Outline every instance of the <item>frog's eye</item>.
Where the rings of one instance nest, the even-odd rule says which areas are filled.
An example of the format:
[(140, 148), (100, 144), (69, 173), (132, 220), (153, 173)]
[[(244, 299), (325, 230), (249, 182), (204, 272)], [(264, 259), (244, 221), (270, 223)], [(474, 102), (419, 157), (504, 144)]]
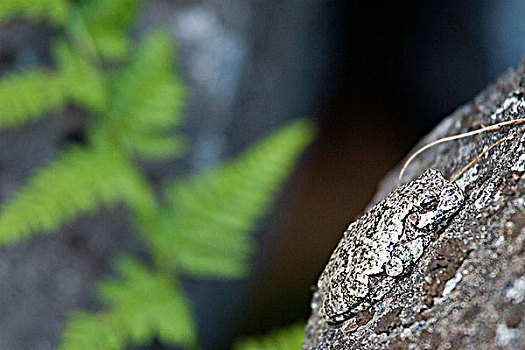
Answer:
[(417, 213), (413, 213), (407, 216), (407, 222), (412, 226), (416, 226), (419, 220), (419, 215)]
[(332, 325), (337, 325), (345, 321), (348, 317), (343, 315), (344, 314), (338, 314), (340, 315), (331, 316), (329, 323), (334, 324)]
[(434, 195), (428, 194), (422, 198), (420, 205), (420, 208), (424, 211), (431, 211), (436, 209), (438, 204), (438, 200), (437, 199)]

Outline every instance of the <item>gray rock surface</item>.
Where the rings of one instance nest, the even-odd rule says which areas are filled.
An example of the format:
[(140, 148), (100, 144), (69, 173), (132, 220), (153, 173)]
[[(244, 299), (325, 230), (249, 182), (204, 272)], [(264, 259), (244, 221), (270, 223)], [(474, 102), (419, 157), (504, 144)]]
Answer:
[[(401, 277), (392, 289), (378, 302), (339, 326), (328, 325), (319, 314), (319, 308), (314, 308), (306, 328), (303, 349), (525, 349), (525, 129), (522, 124), (439, 145), (420, 155), (410, 166), (405, 176), (404, 182), (414, 178), (429, 168), (436, 168), (449, 178), (501, 138), (505, 139), (488, 151), (457, 179), (458, 185), (465, 191), (466, 199), (462, 208), (443, 231), (431, 242), (411, 272)], [(460, 108), (436, 127), (416, 148), (436, 139), (465, 132), (511, 119), (525, 118), (525, 61), (517, 69), (509, 70), (483, 91), (470, 103)], [(401, 164), (383, 182), (372, 204), (376, 203), (395, 188)]]

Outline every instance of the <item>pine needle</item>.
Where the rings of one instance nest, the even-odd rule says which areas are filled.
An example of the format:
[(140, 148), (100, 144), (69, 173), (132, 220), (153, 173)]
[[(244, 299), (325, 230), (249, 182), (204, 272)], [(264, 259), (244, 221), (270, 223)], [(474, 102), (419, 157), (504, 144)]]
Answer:
[(517, 125), (525, 122), (525, 118), (520, 119), (516, 119), (507, 121), (484, 127), (480, 128), (480, 129), (460, 134), (442, 138), (434, 141), (418, 149), (415, 153), (410, 156), (404, 164), (400, 172), (398, 179), (398, 186), (401, 184), (402, 178), (406, 169), (411, 162), (419, 155), (426, 150), (436, 145), (446, 142), (463, 138), (479, 134), (490, 131), (498, 130), (505, 126), (510, 125)]

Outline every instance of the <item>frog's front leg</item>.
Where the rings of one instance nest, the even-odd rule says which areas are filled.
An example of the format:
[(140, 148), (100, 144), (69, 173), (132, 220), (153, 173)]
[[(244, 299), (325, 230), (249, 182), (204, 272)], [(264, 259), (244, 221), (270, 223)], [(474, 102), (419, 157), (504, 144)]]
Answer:
[(415, 261), (417, 261), (422, 255), (424, 246), (423, 239), (420, 237), (405, 243), (396, 244), (390, 254), (390, 258), (385, 267), (385, 271), (389, 276), (394, 277), (400, 276), (406, 269), (409, 266)]

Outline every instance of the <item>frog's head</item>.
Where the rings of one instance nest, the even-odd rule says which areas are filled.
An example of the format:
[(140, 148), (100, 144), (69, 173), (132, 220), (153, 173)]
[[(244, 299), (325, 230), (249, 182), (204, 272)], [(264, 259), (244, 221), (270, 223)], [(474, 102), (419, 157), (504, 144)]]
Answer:
[(457, 184), (448, 180), (438, 171), (434, 169), (429, 169), (418, 178), (409, 184), (412, 193), (416, 193), (411, 213), (406, 218), (406, 222), (412, 230), (419, 232), (428, 232), (435, 231), (453, 215), (457, 212), (464, 202), (464, 194)]

